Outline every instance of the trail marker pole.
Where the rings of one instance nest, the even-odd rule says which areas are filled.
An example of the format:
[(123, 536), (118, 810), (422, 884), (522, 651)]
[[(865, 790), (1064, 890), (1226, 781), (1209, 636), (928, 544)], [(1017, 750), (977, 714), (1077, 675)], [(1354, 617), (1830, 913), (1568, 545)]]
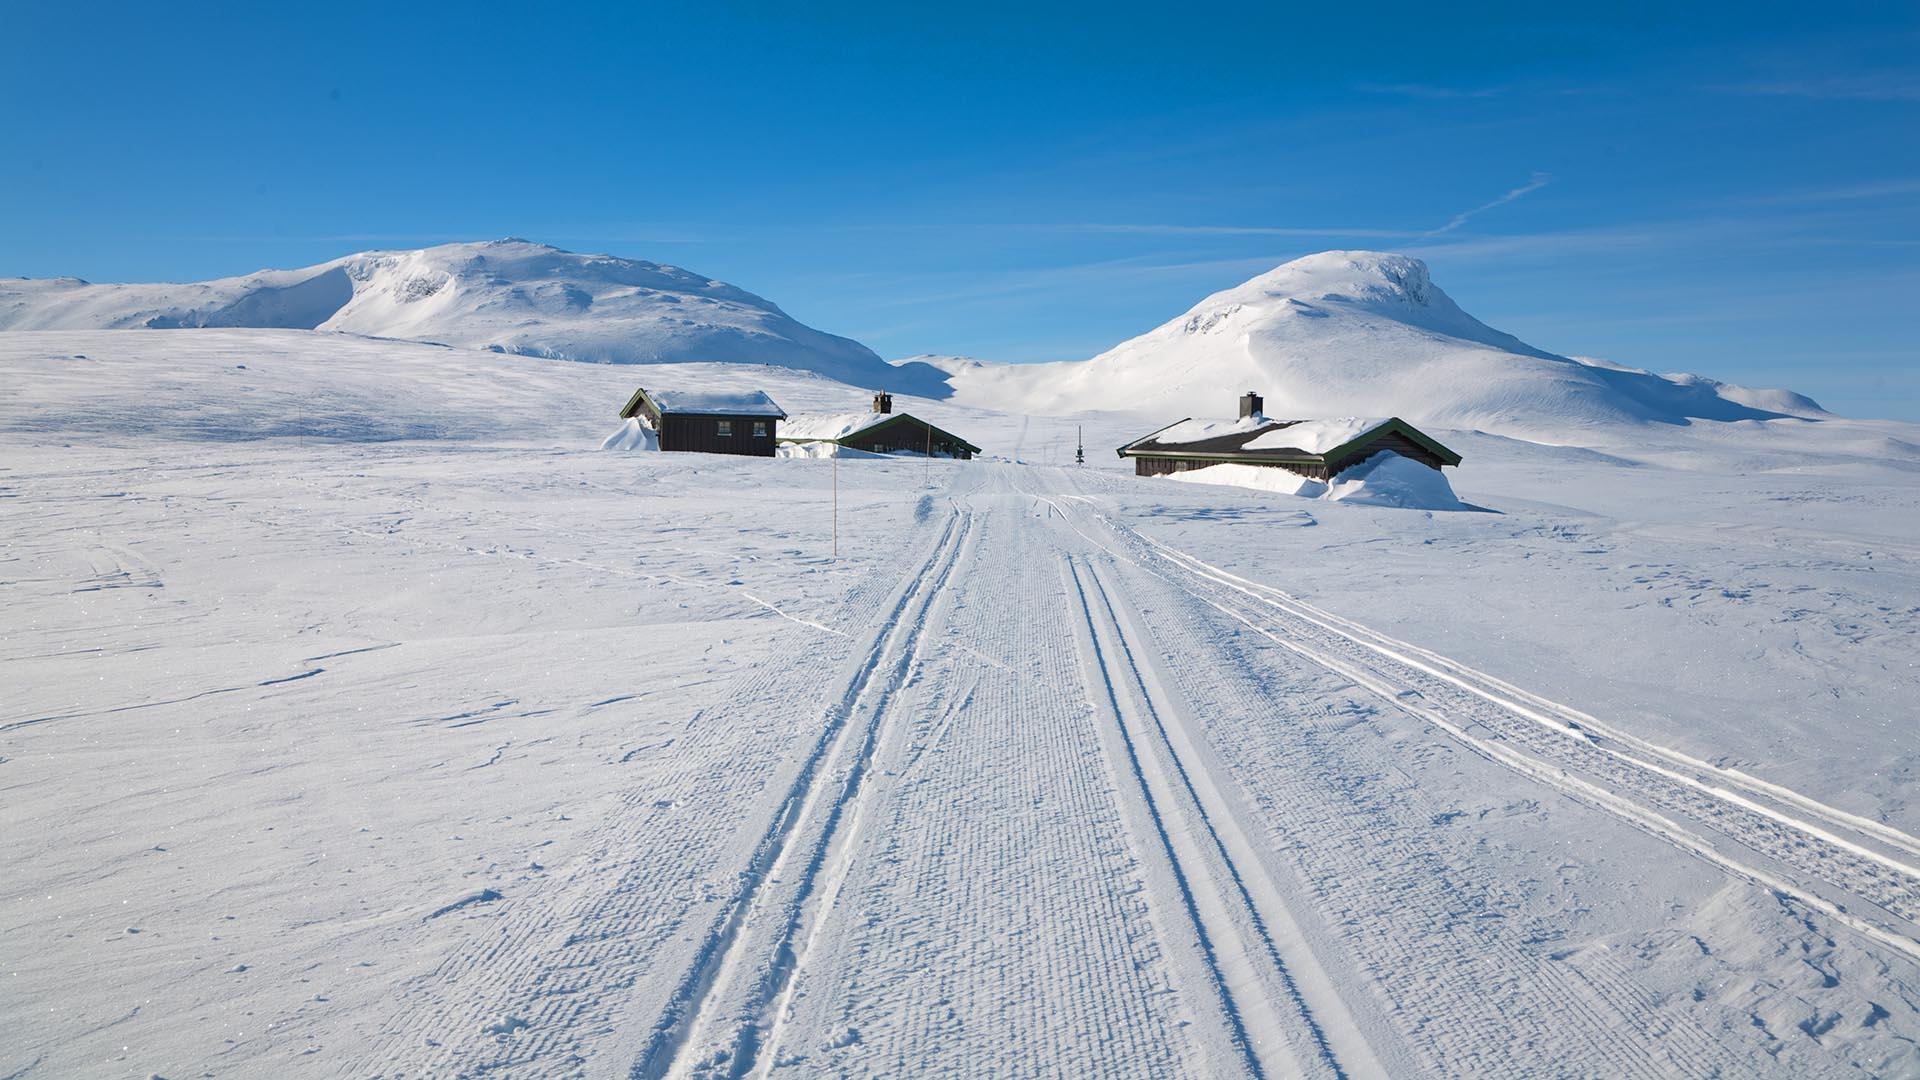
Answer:
[(832, 480), (832, 556), (837, 559), (837, 497), (838, 447), (833, 451)]

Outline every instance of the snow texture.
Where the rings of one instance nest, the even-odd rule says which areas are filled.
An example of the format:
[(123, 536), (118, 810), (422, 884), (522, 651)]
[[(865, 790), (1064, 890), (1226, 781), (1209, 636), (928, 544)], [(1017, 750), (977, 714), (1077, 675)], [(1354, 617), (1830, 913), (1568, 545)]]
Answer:
[(898, 414), (884, 414), (868, 411), (827, 414), (799, 414), (790, 416), (778, 427), (779, 438), (814, 441), (836, 441), (895, 418)]
[(1410, 509), (1451, 511), (1472, 509), (1459, 500), (1442, 472), (1391, 451), (1383, 451), (1341, 472), (1334, 478), (1326, 497), (1332, 501)]
[(772, 417), (785, 416), (784, 410), (764, 391), (723, 391), (680, 389), (658, 390), (648, 389), (647, 394), (664, 413), (705, 415), (765, 416)]
[[(1912, 724), (1920, 611), (1920, 427), (1813, 415), (1606, 426), (1575, 446), (1436, 425), (1430, 432), (1466, 457), (1452, 482), (1487, 513), (1423, 513), (1136, 477), (1110, 452), (1071, 466), (1076, 429), (1108, 448), (1153, 427), (1141, 412), (1062, 415), (912, 398), (910, 409), (989, 448), (974, 462), (598, 452), (632, 370), (289, 329), (0, 333), (0, 868), (0, 1076), (756, 1076), (928, 1075), (1861, 1077), (1920, 1073), (1920, 726)], [(667, 366), (662, 384), (766, 392), (800, 412), (853, 412), (869, 391), (803, 371), (717, 363)]]
[(1257, 436), (1246, 444), (1246, 450), (1295, 449), (1314, 454), (1325, 454), (1385, 425), (1390, 418), (1364, 418), (1347, 417), (1300, 421)]
[(535, 356), (618, 364), (704, 361), (761, 364), (812, 371), (849, 383), (942, 393), (944, 374), (930, 367), (888, 365), (860, 343), (805, 327), (762, 296), (678, 267), (605, 255), (582, 255), (523, 240), (449, 244), (412, 251), (368, 251), (298, 270), (264, 270), (244, 276), (190, 284), (93, 284), (77, 279), (0, 279), (0, 330), (238, 327), (310, 329), (425, 341)]
[(1475, 509), (1459, 500), (1445, 476), (1439, 471), (1390, 451), (1383, 451), (1340, 472), (1329, 485), (1279, 467), (1224, 463), (1166, 475), (1166, 479), (1188, 483), (1227, 485), (1312, 499), (1419, 510), (1450, 511)]
[(601, 445), (601, 450), (640, 451), (659, 451), (658, 437), (652, 428), (636, 416), (626, 419), (622, 426), (604, 440)]
[(1828, 415), (1815, 402), (1791, 392), (1745, 388), (1692, 375), (1665, 375), (1547, 353), (1473, 319), (1433, 282), (1423, 261), (1401, 255), (1371, 252), (1327, 252), (1305, 257), (1200, 301), (1184, 315), (1087, 361), (1033, 365), (943, 364), (963, 402), (1045, 415), (1100, 410), (1176, 416), (1220, 414), (1247, 387), (1264, 394), (1267, 414), (1282, 417), (1398, 416), (1421, 428), (1475, 429), (1521, 438), (1575, 445), (1628, 442), (1645, 427)]

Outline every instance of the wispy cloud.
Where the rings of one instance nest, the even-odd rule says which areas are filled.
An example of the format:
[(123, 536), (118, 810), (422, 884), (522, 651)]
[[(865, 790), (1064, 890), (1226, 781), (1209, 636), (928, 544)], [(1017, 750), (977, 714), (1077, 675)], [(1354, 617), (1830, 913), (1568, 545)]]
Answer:
[(1423, 235), (1428, 238), (1446, 234), (1456, 229), (1475, 216), (1485, 212), (1510, 203), (1549, 184), (1552, 180), (1551, 174), (1535, 171), (1526, 183), (1512, 189), (1492, 201), (1457, 214), (1445, 224)]
[(1190, 236), (1271, 236), (1307, 238), (1352, 237), (1403, 239), (1418, 235), (1409, 231), (1377, 228), (1305, 227), (1250, 225), (1192, 225), (1145, 223), (1088, 223), (1032, 226), (1040, 230), (1149, 235)]
[(1920, 193), (1920, 178), (1913, 178), (1804, 189), (1754, 197), (1743, 201), (1751, 205), (1793, 205), (1866, 200)]
[(1506, 93), (1506, 87), (1456, 87), (1419, 83), (1363, 83), (1354, 84), (1354, 90), (1370, 94), (1405, 97), (1426, 100), (1482, 99), (1496, 97)]
[(1860, 75), (1756, 80), (1717, 87), (1723, 92), (1754, 96), (1789, 97), (1819, 100), (1905, 102), (1920, 102), (1920, 74), (1907, 71), (1895, 71)]
[(870, 298), (869, 303), (878, 306), (908, 306), (932, 303), (947, 304), (1009, 296), (1033, 298), (1089, 285), (1193, 275), (1246, 275), (1267, 270), (1284, 261), (1284, 257), (1259, 256), (1179, 261), (1168, 261), (1147, 257), (1130, 257), (1003, 272), (977, 277), (952, 287), (916, 292), (882, 294)]

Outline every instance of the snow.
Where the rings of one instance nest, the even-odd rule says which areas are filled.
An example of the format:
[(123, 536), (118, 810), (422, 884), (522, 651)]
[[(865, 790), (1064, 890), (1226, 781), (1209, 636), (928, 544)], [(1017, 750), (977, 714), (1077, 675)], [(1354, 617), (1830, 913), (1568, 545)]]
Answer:
[(1225, 485), (1306, 498), (1319, 498), (1327, 493), (1329, 487), (1324, 483), (1283, 468), (1232, 463), (1219, 464), (1168, 474), (1164, 479), (1185, 483)]
[(1563, 357), (1535, 348), (1470, 316), (1431, 280), (1426, 264), (1409, 256), (1374, 252), (1326, 252), (1298, 259), (1203, 300), (1179, 317), (1086, 361), (1031, 365), (951, 364), (950, 377), (960, 402), (1044, 415), (1084, 411), (1123, 411), (1163, 417), (1218, 415), (1249, 387), (1264, 395), (1267, 414), (1280, 417), (1398, 416), (1419, 428), (1479, 430), (1537, 441), (1578, 445), (1630, 445), (1653, 428), (1791, 416), (1818, 419), (1829, 415), (1804, 396), (1782, 391), (1754, 390), (1692, 375), (1666, 375)]
[(1152, 434), (1152, 441), (1165, 444), (1186, 444), (1255, 430), (1273, 422), (1265, 416), (1256, 415), (1229, 420), (1187, 418)]
[(265, 270), (239, 277), (189, 284), (93, 284), (74, 279), (0, 279), (0, 331), (200, 327), (296, 328), (425, 341), (527, 355), (608, 363), (719, 362), (762, 364), (817, 372), (845, 382), (944, 394), (944, 374), (920, 365), (889, 365), (861, 344), (800, 324), (766, 298), (679, 267), (604, 255), (583, 255), (520, 239), (448, 244), (416, 250), (363, 252), (298, 270)]
[(766, 392), (757, 390), (733, 391), (681, 389), (658, 390), (648, 389), (648, 395), (664, 413), (779, 417), (785, 415), (784, 411)]
[(1420, 510), (1451, 511), (1475, 509), (1459, 500), (1445, 476), (1439, 471), (1390, 451), (1383, 451), (1340, 472), (1330, 485), (1278, 467), (1223, 463), (1167, 475), (1165, 479), (1187, 483), (1232, 486), (1311, 499)]
[(1336, 475), (1327, 495), (1327, 499), (1349, 503), (1412, 509), (1452, 511), (1472, 509), (1459, 500), (1443, 473), (1424, 464), (1390, 451), (1382, 451)]
[(632, 417), (624, 421), (623, 425), (601, 443), (601, 450), (642, 451), (659, 451), (658, 435), (638, 417)]
[(782, 458), (822, 459), (839, 458), (855, 458), (882, 459), (888, 456), (842, 446), (830, 441), (782, 442), (776, 446), (775, 456)]
[[(1, 1075), (990, 1075), (1041, 1063), (1068, 1075), (1912, 1075), (1920, 1066), (1916, 653), (1920, 626), (1920, 427), (1819, 416), (1563, 429), (1566, 446), (1438, 425), (1429, 432), (1466, 457), (1450, 479), (1482, 513), (1426, 513), (1133, 476), (1110, 449), (1182, 412), (1056, 414), (897, 398), (1000, 457), (974, 462), (598, 452), (633, 370), (292, 329), (0, 333), (0, 749)], [(663, 366), (661, 385), (767, 393), (803, 413), (852, 413), (870, 390), (798, 370), (714, 362)], [(1336, 483), (1393, 489), (1392, 461)], [(1076, 427), (1095, 451), (1071, 466)]]
[(895, 414), (882, 414), (869, 411), (825, 414), (798, 414), (790, 416), (779, 425), (778, 436), (782, 439), (810, 440), (831, 442), (839, 440), (893, 418)]
[(1246, 444), (1246, 450), (1294, 449), (1314, 454), (1325, 454), (1389, 422), (1389, 418), (1364, 418), (1347, 417), (1299, 421), (1257, 436)]

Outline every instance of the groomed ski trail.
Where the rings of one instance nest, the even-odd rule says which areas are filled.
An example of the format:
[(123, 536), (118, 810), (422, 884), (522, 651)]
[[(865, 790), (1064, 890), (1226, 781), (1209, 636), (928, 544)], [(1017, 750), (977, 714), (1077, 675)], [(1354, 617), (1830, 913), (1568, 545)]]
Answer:
[[(1807, 796), (1626, 736), (1587, 716), (1461, 665), (1212, 566), (1100, 513), (1085, 496), (1033, 494), (1063, 513), (1086, 540), (1155, 574), (1280, 647), (1362, 686), (1392, 706), (1432, 724), (1483, 757), (1615, 816), (1736, 876), (1786, 897), (1905, 955), (1920, 960), (1920, 868), (1900, 855), (1920, 845), (1913, 837), (1820, 804)], [(1808, 821), (1787, 808), (1803, 810), (1819, 821)], [(1684, 774), (1686, 767), (1702, 771), (1706, 778)]]
[(1228, 802), (1209, 776), (1188, 763), (1196, 756), (1181, 714), (1174, 709), (1149, 657), (1133, 644), (1142, 632), (1091, 560), (1068, 557), (1062, 567), (1085, 624), (1078, 635), (1090, 704), (1107, 717), (1119, 737), (1120, 751), (1159, 846), (1167, 860), (1234, 1037), (1253, 1076), (1380, 1076), (1385, 1072), (1304, 942)]
[(844, 870), (837, 862), (849, 848), (841, 830), (858, 828), (861, 792), (895, 694), (911, 675), (932, 605), (958, 561), (970, 528), (970, 514), (956, 509), (931, 557), (907, 582), (836, 706), (822, 738), (786, 796), (742, 877), (741, 889), (706, 939), (650, 1044), (630, 1073), (637, 1080), (686, 1076), (746, 1076), (753, 1070), (800, 959), (795, 944), (831, 904)]

